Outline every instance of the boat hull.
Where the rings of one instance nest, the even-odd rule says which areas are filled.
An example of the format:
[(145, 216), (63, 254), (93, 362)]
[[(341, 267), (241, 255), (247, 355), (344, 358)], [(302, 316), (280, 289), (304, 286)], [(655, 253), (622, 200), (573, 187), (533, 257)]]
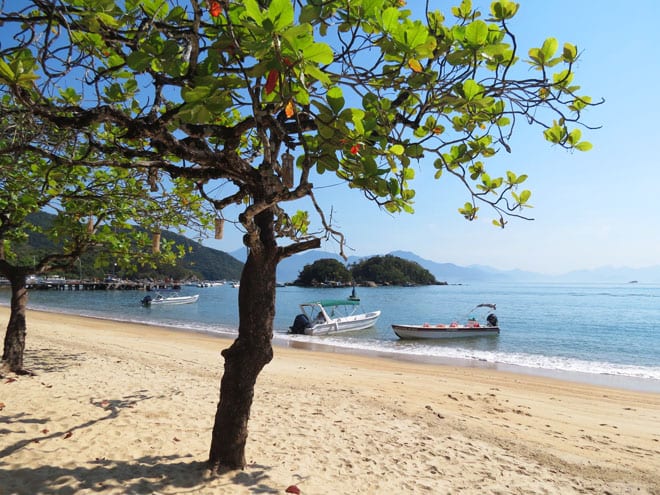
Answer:
[(416, 325), (403, 325), (393, 324), (392, 328), (395, 334), (401, 339), (445, 339), (475, 337), (488, 336), (494, 336), (498, 335), (500, 331), (499, 327), (489, 326), (438, 326)]
[(146, 298), (142, 300), (142, 306), (163, 306), (188, 304), (195, 303), (198, 299), (200, 295), (194, 295), (192, 296), (177, 296), (171, 297), (155, 298), (148, 300)]
[(304, 330), (304, 335), (327, 335), (360, 330), (368, 328), (374, 325), (378, 319), (381, 313), (379, 310), (373, 312), (358, 314), (334, 319), (328, 322), (314, 324)]

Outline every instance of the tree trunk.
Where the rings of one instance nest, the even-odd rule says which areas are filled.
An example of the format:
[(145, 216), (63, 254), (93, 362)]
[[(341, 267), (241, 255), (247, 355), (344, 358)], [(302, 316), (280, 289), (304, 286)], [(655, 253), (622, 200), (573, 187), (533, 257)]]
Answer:
[(28, 292), (26, 288), (26, 276), (22, 274), (8, 277), (10, 281), (12, 291), (10, 317), (5, 336), (2, 360), (9, 370), (16, 373), (25, 373), (23, 366), (24, 353), (26, 338), (26, 309), (28, 298)]
[(242, 272), (239, 290), (239, 320), (238, 337), (229, 348), (221, 352), (225, 360), (224, 373), (221, 381), (219, 402), (217, 408), (213, 430), (209, 459), (209, 468), (215, 472), (223, 468), (232, 470), (245, 468), (245, 447), (248, 435), (248, 423), (257, 377), (265, 365), (270, 362), (273, 356), (272, 341), (275, 310), (276, 282), (276, 270), (278, 259), (278, 248), (272, 237), (272, 213), (268, 212), (264, 217), (261, 227), (261, 237), (257, 245), (252, 246)]

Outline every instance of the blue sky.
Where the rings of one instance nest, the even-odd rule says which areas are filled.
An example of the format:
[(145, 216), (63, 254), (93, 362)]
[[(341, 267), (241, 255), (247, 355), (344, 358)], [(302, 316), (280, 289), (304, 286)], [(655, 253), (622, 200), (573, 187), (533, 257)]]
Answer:
[[(333, 219), (346, 236), (349, 254), (363, 256), (386, 253), (395, 250), (411, 251), (427, 259), (466, 266), (474, 264), (487, 265), (501, 269), (520, 269), (550, 274), (607, 266), (645, 267), (660, 264), (660, 170), (657, 165), (655, 144), (660, 144), (658, 125), (660, 110), (656, 89), (660, 75), (660, 36), (656, 27), (660, 6), (655, 0), (631, 2), (556, 0), (549, 2), (523, 0), (513, 28), (521, 47), (540, 46), (545, 37), (554, 36), (561, 42), (573, 42), (582, 53), (576, 72), (576, 81), (594, 100), (605, 99), (605, 104), (587, 111), (586, 122), (602, 128), (582, 134), (595, 146), (590, 152), (569, 152), (544, 141), (538, 129), (519, 125), (512, 153), (492, 160), (499, 170), (509, 169), (530, 175), (527, 186), (532, 192), (532, 222), (514, 219), (502, 230), (491, 225), (492, 216), (485, 210), (475, 222), (467, 222), (456, 211), (467, 199), (457, 182), (449, 180), (434, 181), (430, 175), (416, 183), (417, 195), (414, 214), (389, 215), (369, 202), (359, 193), (340, 186), (318, 191), (318, 198), (324, 208), (333, 210)], [(240, 234), (229, 227), (223, 241), (204, 241), (207, 245), (227, 252), (241, 247)], [(418, 166), (418, 178), (431, 169), (429, 161)], [(335, 245), (328, 243), (322, 249), (338, 253)]]

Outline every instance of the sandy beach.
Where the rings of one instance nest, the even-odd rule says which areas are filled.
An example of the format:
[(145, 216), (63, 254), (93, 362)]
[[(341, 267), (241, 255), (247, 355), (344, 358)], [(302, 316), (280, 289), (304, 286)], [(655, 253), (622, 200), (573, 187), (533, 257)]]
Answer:
[[(607, 494), (660, 494), (660, 394), (628, 391), (477, 368), (406, 363), (387, 359), (275, 346), (275, 358), (261, 373), (256, 389), (247, 448), (248, 467), (243, 471), (211, 476), (205, 469), (223, 362), (219, 352), (231, 342), (200, 334), (29, 310), (25, 363), (37, 376), (5, 376), (0, 383), (0, 494), (283, 494), (293, 484), (304, 494)], [(8, 319), (8, 307), (0, 308), (3, 333)]]

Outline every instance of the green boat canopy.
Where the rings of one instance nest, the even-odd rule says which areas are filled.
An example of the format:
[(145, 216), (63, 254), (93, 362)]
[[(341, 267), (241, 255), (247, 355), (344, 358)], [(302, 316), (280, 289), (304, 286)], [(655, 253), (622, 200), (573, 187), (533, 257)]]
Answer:
[(329, 299), (325, 300), (322, 300), (303, 303), (303, 305), (320, 305), (324, 307), (351, 306), (356, 306), (360, 305), (360, 301), (356, 300), (344, 299)]

